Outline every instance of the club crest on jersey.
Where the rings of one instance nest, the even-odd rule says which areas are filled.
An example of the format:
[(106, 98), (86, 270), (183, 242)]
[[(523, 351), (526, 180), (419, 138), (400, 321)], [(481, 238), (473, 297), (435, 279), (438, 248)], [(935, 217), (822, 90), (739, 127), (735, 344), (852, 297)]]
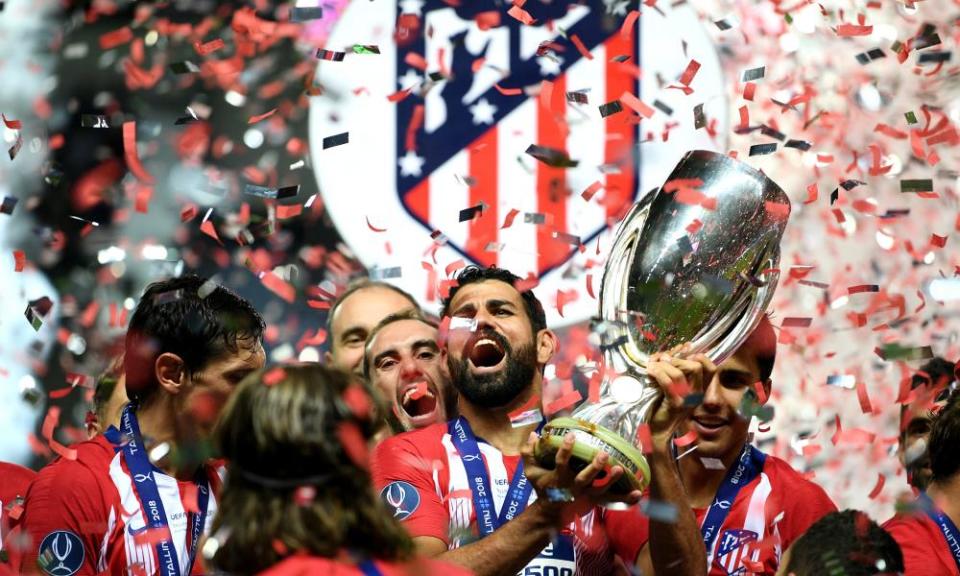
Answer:
[(84, 548), (81, 539), (71, 531), (58, 530), (50, 533), (45, 536), (40, 545), (38, 555), (38, 563), (45, 574), (56, 576), (70, 576), (78, 572), (82, 566), (84, 558)]
[(741, 576), (746, 574), (746, 568), (743, 564), (742, 560), (757, 560), (753, 556), (757, 555), (759, 551), (754, 546), (758, 539), (758, 534), (752, 531), (740, 529), (731, 529), (721, 532), (720, 537), (716, 563), (724, 569), (729, 576)]
[[(692, 127), (695, 103), (719, 103), (719, 130), (726, 122), (719, 68), (699, 71), (698, 98), (658, 87), (654, 81), (641, 85), (640, 76), (675, 81), (689, 64), (688, 47), (702, 65), (716, 60), (715, 50), (690, 9), (668, 10), (620, 31), (628, 12), (627, 3), (610, 0), (528, 2), (521, 11), (530, 18), (507, 15), (500, 4), (487, 0), (452, 4), (443, 0), (401, 0), (394, 4), (351, 3), (334, 26), (326, 47), (347, 52), (343, 61), (320, 60), (315, 78), (325, 93), (311, 98), (310, 132), (315, 170), (326, 207), (343, 238), (374, 276), (399, 284), (431, 307), (437, 299), (438, 272), (451, 262), (505, 267), (521, 276), (536, 274), (543, 294), (573, 293), (562, 315), (547, 305), (550, 324), (580, 321), (595, 312), (596, 303), (588, 296), (581, 272), (589, 258), (598, 258), (594, 241), (622, 217), (641, 192), (659, 184), (682, 154), (692, 148), (715, 148), (703, 130)], [(684, 56), (674, 60), (669, 46), (677, 42), (676, 28), (684, 27)], [(349, 131), (349, 144), (332, 146), (329, 137)], [(648, 63), (641, 58), (643, 44), (658, 52)], [(378, 43), (379, 55), (355, 49)], [(433, 277), (419, 262), (433, 259)], [(640, 148), (644, 140), (656, 141), (656, 148)]]
[(394, 481), (383, 488), (380, 493), (381, 500), (393, 511), (393, 516), (398, 520), (403, 521), (414, 513), (420, 505), (420, 496), (415, 487), (408, 483), (403, 481)]

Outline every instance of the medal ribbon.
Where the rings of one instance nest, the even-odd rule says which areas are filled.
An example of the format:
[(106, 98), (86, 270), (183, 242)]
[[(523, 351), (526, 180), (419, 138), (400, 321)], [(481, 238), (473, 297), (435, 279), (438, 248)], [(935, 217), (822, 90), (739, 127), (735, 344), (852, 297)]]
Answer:
[(926, 493), (922, 493), (919, 497), (919, 501), (922, 508), (927, 515), (940, 529), (953, 557), (959, 572), (960, 570), (960, 531), (950, 518), (940, 510), (936, 506)]
[(762, 472), (767, 455), (746, 443), (737, 461), (731, 466), (718, 490), (715, 498), (705, 515), (701, 530), (708, 557), (708, 566), (712, 565), (718, 534), (721, 527), (728, 516), (735, 500), (740, 490), (758, 476)]
[[(156, 482), (154, 467), (149, 460), (146, 453), (135, 412), (136, 406), (132, 402), (124, 408), (121, 419), (121, 429), (126, 437), (122, 448), (126, 462), (134, 481), (135, 492), (142, 509), (146, 514), (148, 526), (152, 529), (167, 530), (171, 538), (156, 544), (160, 572), (167, 576), (181, 576), (180, 566), (165, 512)], [(194, 480), (198, 489), (197, 502), (199, 513), (189, 513), (190, 531), (189, 553), (190, 557), (186, 574), (191, 572), (205, 523), (209, 501), (210, 485), (202, 466)]]
[[(448, 423), (448, 430), (455, 446), (462, 459), (471, 487), (471, 492), (481, 538), (491, 534), (504, 523), (512, 519), (526, 508), (533, 486), (526, 477), (522, 459), (518, 464), (510, 484), (507, 495), (499, 514), (496, 514), (488, 471), (483, 459), (475, 436), (466, 419), (461, 417)], [(537, 430), (539, 432), (543, 426), (542, 421)]]

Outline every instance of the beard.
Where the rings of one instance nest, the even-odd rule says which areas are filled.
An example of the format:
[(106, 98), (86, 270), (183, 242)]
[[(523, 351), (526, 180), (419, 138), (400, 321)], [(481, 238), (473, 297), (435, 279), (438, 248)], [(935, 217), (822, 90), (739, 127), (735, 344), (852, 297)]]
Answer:
[(471, 372), (468, 357), (464, 356), (457, 360), (448, 355), (448, 367), (453, 385), (462, 396), (475, 406), (486, 408), (500, 408), (508, 405), (530, 386), (537, 368), (535, 346), (533, 341), (514, 350), (502, 335), (492, 331), (488, 331), (475, 336), (475, 341), (482, 337), (496, 340), (504, 351), (505, 365), (503, 369), (493, 373), (475, 374)]

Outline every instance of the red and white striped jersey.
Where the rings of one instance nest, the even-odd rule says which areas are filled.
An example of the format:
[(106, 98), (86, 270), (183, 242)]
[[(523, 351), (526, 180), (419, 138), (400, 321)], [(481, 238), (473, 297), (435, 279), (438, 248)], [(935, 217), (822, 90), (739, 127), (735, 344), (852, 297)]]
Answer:
[[(445, 423), (439, 423), (428, 427), (395, 436), (378, 445), (374, 455), (372, 470), (375, 484), (385, 504), (404, 525), (413, 537), (428, 536), (440, 539), (451, 549), (477, 541), (478, 532), (471, 489), (463, 462), (453, 443)], [(573, 550), (563, 550), (560, 545), (551, 544), (519, 574), (550, 574), (556, 576), (572, 576), (576, 574), (614, 574), (616, 562), (612, 551), (596, 519), (600, 516), (592, 510), (566, 531), (573, 535)], [(522, 457), (504, 455), (494, 447), (478, 439), (478, 446), (488, 469), (495, 507), (495, 514), (499, 514), (507, 495), (509, 483)], [(536, 501), (536, 492), (532, 491), (529, 502)]]
[[(59, 576), (110, 574), (154, 574), (158, 572), (156, 545), (159, 535), (148, 529), (147, 519), (135, 492), (134, 483), (123, 456), (105, 436), (101, 435), (91, 440), (74, 445), (76, 460), (60, 458), (41, 470), (27, 492), (22, 527), (32, 543), (24, 552), (20, 572), (55, 574)], [(195, 483), (180, 481), (154, 468), (154, 476), (167, 518), (169, 528), (183, 574), (190, 560), (188, 537), (188, 511), (196, 508), (197, 492)], [(222, 481), (222, 469), (211, 467), (208, 472), (215, 495)], [(211, 494), (204, 529), (208, 533), (217, 507), (216, 498)], [(198, 561), (191, 574), (202, 574)], [(43, 566), (38, 566), (38, 556), (44, 556)]]
[(957, 567), (947, 542), (939, 526), (924, 513), (918, 511), (914, 513), (898, 514), (883, 524), (883, 528), (896, 540), (902, 551), (906, 576), (958, 575)]
[[(709, 576), (738, 576), (748, 574), (774, 575), (777, 571), (783, 551), (815, 522), (828, 513), (835, 511), (836, 507), (821, 487), (804, 478), (781, 459), (767, 455), (762, 472), (740, 490), (730, 507), (730, 512), (721, 526), (709, 572)], [(618, 554), (627, 562), (633, 562), (649, 539), (649, 519), (636, 508), (615, 512), (605, 511), (603, 517), (608, 536)], [(703, 522), (707, 509), (694, 509), (699, 524)]]

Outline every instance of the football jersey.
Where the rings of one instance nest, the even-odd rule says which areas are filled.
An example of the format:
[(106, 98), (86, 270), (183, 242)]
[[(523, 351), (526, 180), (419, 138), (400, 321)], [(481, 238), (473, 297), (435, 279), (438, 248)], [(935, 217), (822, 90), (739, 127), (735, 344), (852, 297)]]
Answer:
[(953, 556), (943, 533), (935, 522), (925, 514), (919, 511), (915, 513), (898, 514), (882, 525), (900, 546), (904, 560), (905, 576), (930, 576), (955, 575), (959, 573)]
[[(357, 565), (338, 561), (334, 559), (301, 555), (295, 555), (287, 558), (268, 569), (259, 573), (262, 576), (365, 576)], [(471, 576), (473, 572), (454, 564), (428, 559), (416, 559), (408, 563), (394, 563), (377, 560), (373, 563), (383, 576)]]
[(0, 551), (6, 554), (6, 561), (0, 558), (0, 575), (7, 573), (13, 573), (12, 568), (19, 555), (19, 531), (16, 527), (22, 514), (22, 506), (17, 504), (18, 498), (24, 496), (31, 481), (37, 475), (34, 471), (19, 465), (4, 462), (0, 462)]
[[(156, 546), (162, 538), (155, 530), (149, 530), (146, 516), (138, 498), (135, 479), (131, 477), (123, 453), (106, 437), (117, 430), (112, 429), (104, 434), (72, 446), (76, 451), (76, 460), (61, 458), (42, 469), (27, 491), (21, 528), (29, 535), (32, 545), (24, 551), (21, 566), (22, 572), (55, 574), (60, 576), (89, 575), (105, 572), (112, 574), (156, 574), (159, 570)], [(189, 510), (196, 507), (198, 490), (196, 483), (179, 481), (153, 467), (153, 475), (166, 516), (172, 542), (183, 574), (190, 561), (188, 536)], [(209, 532), (217, 506), (215, 497), (211, 493), (203, 533)], [(222, 469), (209, 468), (207, 472), (214, 494), (220, 489)], [(191, 573), (201, 574), (200, 562), (196, 562)], [(44, 567), (38, 567), (38, 558), (42, 555)]]
[[(782, 553), (815, 522), (828, 513), (835, 511), (836, 507), (821, 487), (805, 479), (782, 460), (768, 455), (760, 474), (740, 489), (730, 507), (729, 513), (720, 527), (709, 572), (710, 576), (744, 575), (749, 573), (774, 575), (777, 571)], [(641, 513), (638, 506), (625, 511), (604, 511), (603, 520), (613, 547), (625, 562), (633, 563), (649, 539), (649, 518)], [(707, 509), (695, 509), (697, 522), (702, 525)]]
[[(385, 440), (375, 450), (372, 466), (374, 481), (382, 500), (413, 537), (431, 536), (440, 540), (451, 550), (478, 540), (479, 536), (471, 488), (463, 462), (449, 433), (447, 423), (438, 423), (422, 429), (403, 433)], [(592, 511), (564, 531), (565, 537), (557, 539), (546, 547), (520, 574), (533, 575), (570, 576), (577, 574), (610, 574), (616, 569), (614, 555), (599, 525), (597, 512)], [(500, 513), (509, 488), (509, 483), (521, 460), (521, 456), (505, 456), (497, 449), (478, 438), (478, 445), (489, 475), (495, 515)], [(532, 490), (528, 503), (536, 501), (536, 492)]]

